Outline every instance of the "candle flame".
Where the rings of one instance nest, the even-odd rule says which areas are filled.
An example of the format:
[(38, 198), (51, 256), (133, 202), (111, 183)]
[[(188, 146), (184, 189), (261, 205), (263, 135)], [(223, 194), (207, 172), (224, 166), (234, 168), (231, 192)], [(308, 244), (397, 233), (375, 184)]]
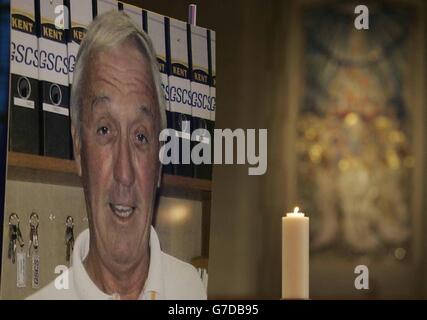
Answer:
[(294, 213), (295, 214), (299, 212), (299, 207), (295, 207), (294, 210), (293, 214)]

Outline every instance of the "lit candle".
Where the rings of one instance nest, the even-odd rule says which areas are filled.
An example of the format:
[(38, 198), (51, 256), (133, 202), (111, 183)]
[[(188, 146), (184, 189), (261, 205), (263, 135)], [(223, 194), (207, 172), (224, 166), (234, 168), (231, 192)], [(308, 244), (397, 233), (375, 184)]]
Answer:
[(282, 217), (282, 299), (309, 299), (309, 218), (305, 217), (304, 213), (299, 212), (299, 208), (295, 207), (294, 212), (286, 214), (286, 217)]

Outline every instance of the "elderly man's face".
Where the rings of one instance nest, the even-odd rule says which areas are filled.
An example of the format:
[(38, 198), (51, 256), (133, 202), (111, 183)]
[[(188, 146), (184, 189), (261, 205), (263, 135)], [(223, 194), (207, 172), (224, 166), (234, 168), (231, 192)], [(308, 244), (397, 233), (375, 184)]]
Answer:
[(81, 114), (82, 127), (81, 132), (81, 142), (74, 141), (77, 155), (76, 159), (80, 167), (83, 180), (91, 230), (91, 245), (104, 262), (113, 266), (136, 263), (141, 259), (143, 254), (147, 252), (156, 186), (159, 172), (158, 149), (158, 114), (155, 95), (155, 89), (148, 61), (129, 40), (119, 47), (92, 55), (86, 71), (87, 78), (85, 82), (84, 99)]

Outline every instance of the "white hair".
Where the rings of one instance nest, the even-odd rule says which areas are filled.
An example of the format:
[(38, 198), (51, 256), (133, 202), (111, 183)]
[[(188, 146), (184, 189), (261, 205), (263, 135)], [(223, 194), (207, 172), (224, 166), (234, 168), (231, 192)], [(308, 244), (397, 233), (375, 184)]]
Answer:
[(135, 41), (136, 47), (148, 61), (151, 67), (152, 77), (156, 89), (156, 93), (159, 115), (159, 132), (167, 127), (166, 122), (165, 100), (161, 82), (160, 74), (154, 50), (150, 39), (146, 33), (138, 28), (125, 13), (117, 11), (110, 11), (96, 17), (90, 25), (79, 49), (75, 64), (73, 79), (73, 85), (71, 91), (70, 104), (71, 120), (78, 133), (80, 132), (80, 116), (83, 98), (82, 95), (82, 89), (85, 79), (85, 73), (91, 53), (98, 51), (116, 47), (127, 40), (131, 40)]

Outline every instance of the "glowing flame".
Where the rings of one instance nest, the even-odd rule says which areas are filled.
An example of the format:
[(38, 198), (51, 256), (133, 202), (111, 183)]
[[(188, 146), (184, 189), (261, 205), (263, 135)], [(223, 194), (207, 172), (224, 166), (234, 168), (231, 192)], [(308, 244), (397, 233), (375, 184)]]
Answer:
[(299, 207), (295, 207), (293, 213), (295, 214), (299, 213)]

